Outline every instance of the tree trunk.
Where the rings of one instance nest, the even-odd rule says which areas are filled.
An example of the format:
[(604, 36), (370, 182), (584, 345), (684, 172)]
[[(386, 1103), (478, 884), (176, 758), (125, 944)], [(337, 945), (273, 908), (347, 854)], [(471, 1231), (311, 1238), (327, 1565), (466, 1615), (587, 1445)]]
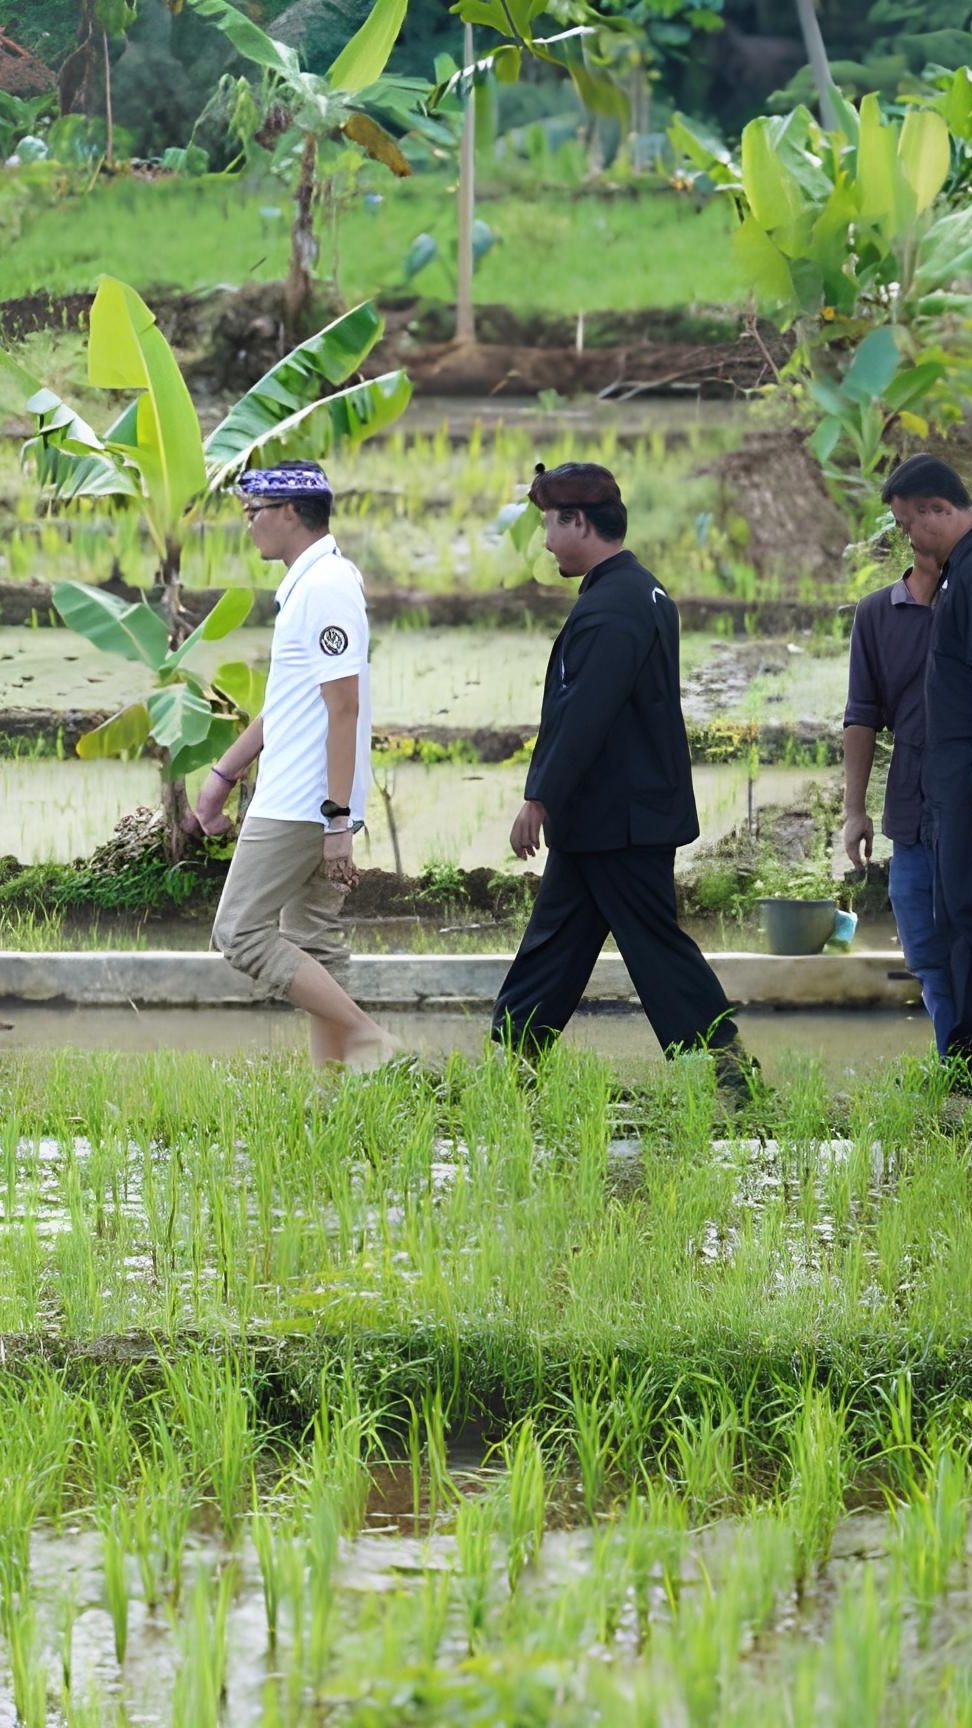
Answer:
[[(162, 588), (162, 604), (169, 631), (169, 651), (179, 647), (190, 631), (190, 622), (181, 611), (181, 544), (169, 539), (159, 570), (159, 578)], [(184, 823), (189, 811), (185, 780), (163, 777), (161, 801), (165, 824), (165, 840), (167, 856), (177, 864), (185, 854), (187, 835)]]
[(649, 89), (644, 64), (640, 63), (632, 70), (630, 84), (631, 136), (631, 166), (634, 173), (639, 175), (645, 171), (647, 164), (644, 139), (648, 129)]
[(285, 320), (288, 337), (295, 338), (299, 336), (306, 311), (311, 299), (318, 248), (314, 232), (314, 201), (316, 185), (317, 137), (309, 133), (305, 137), (295, 198), (295, 214), (291, 230), (291, 250), (289, 268), (284, 294)]
[(162, 597), (164, 613), (169, 629), (169, 645), (170, 651), (178, 648), (189, 633), (191, 626), (181, 609), (181, 543), (169, 540), (158, 571), (160, 585), (163, 591)]
[[(458, 226), (456, 342), (470, 343), (475, 341), (475, 323), (472, 286), (474, 261), (473, 250), (473, 232), (475, 213), (475, 102), (474, 89), (471, 83), (464, 100), (463, 126), (460, 151)], [(474, 55), (474, 42), (472, 26), (467, 24), (464, 29), (463, 64), (472, 67)]]
[(796, 0), (797, 11), (806, 51), (816, 87), (822, 123), (829, 132), (837, 129), (837, 117), (832, 98), (834, 86), (823, 38), (813, 0)]
[(165, 847), (167, 857), (175, 864), (181, 862), (187, 848), (188, 836), (185, 824), (190, 811), (185, 779), (179, 778), (174, 780), (164, 777), (162, 781), (161, 803), (165, 824)]
[(113, 167), (113, 153), (114, 147), (110, 57), (108, 36), (106, 31), (102, 31), (104, 63), (106, 114), (106, 160), (108, 167)]

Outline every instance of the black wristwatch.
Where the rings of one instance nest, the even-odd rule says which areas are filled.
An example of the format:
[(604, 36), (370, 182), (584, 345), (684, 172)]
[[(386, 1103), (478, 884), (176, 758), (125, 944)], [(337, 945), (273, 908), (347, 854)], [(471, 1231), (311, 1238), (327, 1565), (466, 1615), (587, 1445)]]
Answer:
[(326, 799), (321, 806), (321, 814), (327, 820), (338, 817), (348, 817), (352, 814), (349, 806), (342, 806), (330, 799)]

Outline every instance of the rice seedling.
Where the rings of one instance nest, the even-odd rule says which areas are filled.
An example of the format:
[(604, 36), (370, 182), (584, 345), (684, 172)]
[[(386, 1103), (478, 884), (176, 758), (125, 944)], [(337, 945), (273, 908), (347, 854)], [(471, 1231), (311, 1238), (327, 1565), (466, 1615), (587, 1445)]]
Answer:
[(498, 1515), (496, 1503), (489, 1495), (462, 1499), (457, 1508), (454, 1525), (460, 1577), (460, 1591), (467, 1645), (470, 1655), (475, 1654), (485, 1640), (493, 1598), (494, 1554)]
[(14, 1703), (18, 1723), (24, 1728), (45, 1728), (47, 1721), (48, 1683), (46, 1659), (34, 1604), (28, 1597), (18, 1599), (15, 1611), (6, 1616), (5, 1632), (8, 1648)]
[(276, 1647), (283, 1580), (282, 1547), (286, 1539), (279, 1520), (268, 1515), (261, 1507), (255, 1478), (252, 1487), (252, 1509), (249, 1524), (249, 1533), (259, 1564), (269, 1647), (272, 1651)]
[(305, 1649), (305, 1663), (308, 1682), (314, 1695), (320, 1697), (331, 1654), (334, 1632), (335, 1598), (334, 1571), (338, 1553), (339, 1523), (333, 1495), (317, 1489), (311, 1491), (303, 1511), (307, 1581), (307, 1610), (308, 1620)]
[(846, 1462), (846, 1426), (844, 1410), (834, 1406), (828, 1389), (816, 1387), (808, 1383), (789, 1432), (789, 1478), (786, 1494), (786, 1511), (794, 1536), (797, 1592), (802, 1592), (812, 1571), (827, 1560), (836, 1527), (845, 1510)]
[(619, 1537), (624, 1546), (625, 1564), (631, 1580), (639, 1643), (644, 1644), (648, 1638), (653, 1617), (655, 1593), (674, 1612), (679, 1602), (688, 1547), (689, 1527), (688, 1505), (667, 1482), (657, 1481), (647, 1483), (645, 1492), (632, 1491), (619, 1531)]
[(126, 1564), (127, 1557), (122, 1518), (114, 1507), (112, 1513), (102, 1519), (102, 1558), (106, 1598), (113, 1629), (115, 1654), (119, 1666), (124, 1663), (128, 1641), (129, 1607), (130, 1598)]
[(502, 1443), (501, 1452), (506, 1471), (503, 1487), (507, 1526), (507, 1578), (511, 1592), (515, 1592), (525, 1567), (536, 1561), (542, 1544), (548, 1511), (549, 1491), (544, 1455), (531, 1418), (527, 1416)]
[(80, 1606), (76, 1589), (72, 1585), (59, 1594), (57, 1604), (57, 1627), (62, 1699), (69, 1701), (72, 1689), (74, 1628), (80, 1611)]
[(970, 1479), (965, 1449), (940, 1441), (928, 1455), (922, 1473), (916, 1476), (906, 1503), (893, 1506), (891, 1551), (917, 1615), (919, 1642), (927, 1644), (935, 1604), (947, 1589), (959, 1561), (965, 1558), (969, 1521)]
[(717, 1401), (705, 1402), (697, 1416), (686, 1410), (678, 1398), (679, 1418), (669, 1417), (667, 1424), (668, 1439), (664, 1451), (666, 1466), (687, 1502), (691, 1516), (702, 1517), (730, 1501), (737, 1488), (737, 1460), (740, 1437), (740, 1418), (735, 1404), (724, 1395)]
[(189, 1457), (189, 1475), (218, 1507), (223, 1530), (230, 1540), (235, 1539), (242, 1511), (244, 1488), (252, 1474), (255, 1441), (252, 1419), (252, 1393), (240, 1361), (229, 1354), (217, 1361), (198, 1350), (173, 1363), (162, 1357), (160, 1365), (167, 1393)]
[(830, 1677), (828, 1717), (834, 1728), (858, 1728), (862, 1722), (878, 1723), (885, 1720), (885, 1712), (900, 1663), (901, 1629), (900, 1600), (886, 1590), (879, 1594), (873, 1572), (865, 1571), (844, 1586), (837, 1603), (827, 1653)]
[(217, 1728), (222, 1720), (226, 1686), (227, 1622), (235, 1581), (235, 1571), (231, 1564), (222, 1569), (214, 1583), (210, 1570), (202, 1565), (198, 1570), (191, 1591), (188, 1616), (183, 1632), (181, 1657), (173, 1699), (172, 1728)]

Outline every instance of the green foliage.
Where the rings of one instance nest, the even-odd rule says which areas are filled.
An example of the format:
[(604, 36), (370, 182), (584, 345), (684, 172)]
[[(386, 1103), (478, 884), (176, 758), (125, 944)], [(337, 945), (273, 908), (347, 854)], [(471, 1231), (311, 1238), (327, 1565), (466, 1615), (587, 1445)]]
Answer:
[(463, 872), (453, 861), (441, 858), (432, 858), (424, 866), (419, 877), (419, 885), (416, 890), (416, 899), (429, 902), (462, 905), (468, 897)]
[[(23, 98), (0, 89), (0, 158), (5, 160), (14, 154), (22, 139), (29, 137), (43, 140), (43, 136), (56, 110), (56, 97), (53, 91), (31, 98)], [(27, 160), (27, 154), (21, 154), (20, 160)]]
[(400, 31), (407, 7), (407, 0), (376, 0), (363, 24), (342, 49), (329, 68), (327, 78), (332, 88), (349, 93), (356, 93), (374, 83), (383, 73)]
[(219, 640), (243, 623), (252, 606), (252, 592), (245, 589), (228, 589), (200, 625), (176, 649), (169, 649), (169, 631), (163, 618), (144, 602), (128, 603), (107, 592), (64, 581), (54, 588), (53, 604), (66, 624), (101, 649), (150, 666), (159, 676), (160, 688), (143, 703), (129, 705), (102, 725), (84, 735), (78, 742), (78, 755), (87, 760), (136, 752), (151, 738), (162, 748), (170, 777), (177, 777), (201, 762), (210, 761), (226, 747), (235, 730), (223, 708), (218, 690), (207, 692), (196, 677), (184, 669), (184, 662), (199, 642)]
[(779, 117), (759, 117), (745, 127), (738, 161), (680, 118), (671, 140), (720, 193), (731, 197), (740, 219), (733, 243), (755, 294), (785, 328), (795, 323), (799, 346), (786, 374), (798, 400), (809, 400), (820, 416), (812, 441), (815, 453), (838, 483), (843, 471), (830, 458), (854, 456), (856, 486), (868, 486), (885, 457), (885, 434), (892, 421), (921, 436), (962, 416), (972, 377), (972, 350), (966, 332), (972, 325), (972, 295), (956, 289), (956, 279), (972, 252), (972, 221), (966, 208), (950, 211), (938, 202), (951, 169), (953, 142), (945, 112), (951, 101), (959, 113), (959, 95), (953, 92), (947, 100), (910, 107), (902, 119), (884, 117), (876, 94), (867, 94), (858, 107), (838, 98), (840, 130), (828, 135), (805, 107)]
[[(478, 44), (475, 64), (458, 69), (446, 56), (436, 66), (437, 83), (429, 98), (430, 108), (447, 107), (456, 97), (494, 77), (502, 82), (513, 83), (519, 79), (524, 55), (568, 74), (585, 109), (628, 126), (629, 104), (626, 90), (610, 69), (610, 47), (624, 28), (617, 18), (609, 18), (586, 5), (548, 6), (547, 0), (456, 0), (453, 10), (463, 22), (496, 34), (502, 39)], [(537, 34), (536, 21), (563, 23), (566, 17), (583, 20), (550, 33)]]

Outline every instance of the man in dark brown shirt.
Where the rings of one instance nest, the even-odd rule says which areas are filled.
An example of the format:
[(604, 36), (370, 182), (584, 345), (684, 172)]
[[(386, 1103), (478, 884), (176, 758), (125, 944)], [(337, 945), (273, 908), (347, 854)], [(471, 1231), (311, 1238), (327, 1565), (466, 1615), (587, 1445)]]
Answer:
[(956, 1018), (952, 993), (948, 943), (934, 923), (933, 859), (922, 788), (922, 769), (925, 740), (925, 674), (932, 620), (931, 603), (939, 581), (939, 562), (932, 556), (915, 552), (914, 565), (897, 581), (865, 597), (858, 606), (851, 641), (848, 700), (844, 716), (845, 798), (844, 847), (851, 861), (859, 869), (871, 855), (874, 827), (865, 806), (877, 732), (885, 728), (893, 733), (894, 743), (881, 828), (894, 845), (890, 871), (890, 897), (906, 962), (921, 983), (923, 1000), (933, 1024), (937, 1048), (944, 1055)]

